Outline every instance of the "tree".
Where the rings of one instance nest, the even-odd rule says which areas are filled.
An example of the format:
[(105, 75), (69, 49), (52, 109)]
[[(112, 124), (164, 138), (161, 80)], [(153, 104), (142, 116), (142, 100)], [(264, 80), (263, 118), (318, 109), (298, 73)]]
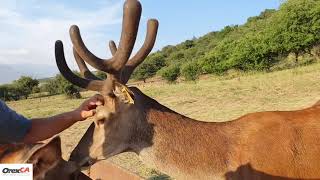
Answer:
[(81, 98), (80, 90), (81, 89), (77, 87), (70, 83), (66, 84), (65, 84), (63, 88), (63, 91), (65, 95), (69, 98), (73, 99), (77, 99)]
[(196, 62), (192, 62), (188, 63), (182, 66), (181, 73), (184, 78), (188, 81), (193, 81), (197, 79), (200, 73), (200, 69), (198, 63)]
[(59, 93), (61, 93), (59, 89), (59, 82), (55, 79), (57, 78), (52, 78), (54, 79), (50, 79), (46, 81), (42, 87), (44, 92), (48, 92), (50, 96), (51, 95), (61, 94)]
[(56, 78), (51, 79), (46, 82), (43, 89), (51, 95), (61, 94), (65, 94), (68, 98), (81, 98), (80, 91), (81, 89), (78, 87), (74, 85), (65, 79), (62, 75), (59, 74), (54, 77)]
[(30, 77), (26, 76), (22, 76), (17, 80), (13, 82), (13, 86), (15, 86), (17, 90), (18, 91), (20, 96), (24, 97), (26, 100), (30, 94), (31, 94), (33, 89), (39, 85), (39, 81)]
[(168, 67), (166, 67), (164, 68), (159, 71), (159, 74), (165, 79), (169, 82), (173, 82), (177, 80), (177, 79), (180, 75), (180, 69), (178, 65), (172, 65)]
[(277, 28), (278, 38), (282, 39), (285, 51), (288, 53), (293, 52), (296, 57), (296, 61), (298, 61), (298, 57), (300, 53), (308, 52), (315, 44), (319, 42), (320, 10), (320, 5), (319, 1), (313, 0), (290, 0), (285, 3), (281, 5), (277, 18), (277, 23), (276, 30)]
[(184, 44), (184, 48), (187, 49), (192, 48), (195, 44), (194, 45), (194, 40), (187, 40), (182, 44)]
[(144, 80), (147, 78), (154, 76), (156, 73), (158, 71), (163, 67), (166, 65), (165, 62), (165, 58), (162, 54), (158, 53), (155, 53), (151, 55), (139, 66), (137, 68), (133, 74), (133, 78), (139, 80)]
[(10, 100), (9, 99), (8, 95), (9, 93), (9, 89), (8, 85), (1, 85), (0, 88), (0, 99), (4, 101)]
[(21, 99), (21, 95), (17, 88), (11, 84), (6, 84), (8, 85), (1, 85), (0, 88), (0, 99), (4, 101), (10, 101), (14, 100), (15, 101)]

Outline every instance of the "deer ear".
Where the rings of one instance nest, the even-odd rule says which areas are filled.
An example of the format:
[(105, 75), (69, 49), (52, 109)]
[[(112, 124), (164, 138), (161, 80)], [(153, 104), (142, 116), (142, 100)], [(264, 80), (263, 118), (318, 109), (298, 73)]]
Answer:
[(114, 92), (115, 96), (119, 98), (125, 103), (130, 104), (134, 104), (134, 95), (132, 91), (126, 86), (117, 82), (115, 82), (114, 87)]
[(56, 166), (61, 159), (62, 152), (61, 151), (61, 140), (58, 136), (46, 142), (44, 142), (42, 146), (40, 148), (33, 152), (33, 153), (27, 161), (27, 163), (29, 163), (33, 164), (33, 167), (34, 179), (43, 178), (48, 171)]

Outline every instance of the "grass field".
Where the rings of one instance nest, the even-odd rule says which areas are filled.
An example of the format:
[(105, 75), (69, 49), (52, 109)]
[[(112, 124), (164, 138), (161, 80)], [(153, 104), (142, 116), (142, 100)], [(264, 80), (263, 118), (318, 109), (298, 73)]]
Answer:
[[(320, 63), (293, 69), (269, 73), (231, 74), (223, 77), (209, 76), (202, 77), (198, 82), (184, 82), (176, 84), (167, 84), (163, 81), (159, 81), (138, 85), (141, 90), (161, 103), (182, 114), (199, 120), (208, 121), (228, 121), (250, 112), (277, 110), (292, 110), (299, 109), (310, 106), (320, 99)], [(83, 100), (69, 100), (62, 96), (55, 96), (38, 99), (31, 99), (7, 103), (15, 110), (30, 118), (49, 116), (76, 108)], [(144, 177), (154, 179), (163, 179), (166, 178), (154, 170), (146, 168), (138, 159), (134, 154), (126, 153), (109, 160)], [(61, 134), (63, 145), (64, 158), (66, 158), (77, 143), (88, 126), (91, 122), (82, 122), (73, 126)], [(93, 92), (85, 92), (82, 97), (86, 98), (94, 94)]]

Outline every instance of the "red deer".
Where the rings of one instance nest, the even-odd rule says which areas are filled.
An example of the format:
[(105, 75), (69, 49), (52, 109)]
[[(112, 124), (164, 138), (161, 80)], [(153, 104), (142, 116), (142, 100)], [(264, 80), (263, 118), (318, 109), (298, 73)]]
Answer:
[[(178, 179), (315, 179), (320, 178), (320, 104), (302, 110), (292, 111), (281, 111), (252, 113), (228, 122), (211, 123), (198, 121), (184, 116), (160, 104), (155, 100), (142, 93), (138, 88), (125, 86), (135, 68), (147, 57), (154, 45), (157, 33), (158, 25), (157, 20), (149, 20), (148, 23), (146, 39), (141, 49), (130, 59), (136, 38), (141, 14), (141, 4), (136, 0), (126, 0), (124, 7), (123, 26), (118, 48), (112, 40), (109, 46), (113, 55), (112, 59), (101, 59), (92, 54), (84, 44), (77, 26), (71, 26), (70, 34), (74, 50), (74, 54), (84, 77), (77, 77), (67, 66), (61, 41), (56, 42), (55, 51), (57, 66), (64, 77), (72, 83), (86, 89), (100, 92), (105, 98), (104, 106), (99, 107), (90, 127), (72, 154), (70, 160), (82, 164), (88, 161), (92, 163), (105, 159), (123, 152), (133, 151), (141, 158), (144, 163)], [(95, 77), (88, 69), (85, 62), (97, 69), (107, 73), (107, 80), (101, 80)]]
[(79, 171), (77, 165), (72, 162), (68, 162), (64, 161), (61, 157), (61, 142), (60, 137), (56, 137), (46, 142), (41, 142), (33, 144), (4, 144), (0, 145), (0, 164), (19, 164), (28, 163), (33, 164), (33, 180), (55, 180), (57, 179), (62, 180), (89, 180), (91, 179)]

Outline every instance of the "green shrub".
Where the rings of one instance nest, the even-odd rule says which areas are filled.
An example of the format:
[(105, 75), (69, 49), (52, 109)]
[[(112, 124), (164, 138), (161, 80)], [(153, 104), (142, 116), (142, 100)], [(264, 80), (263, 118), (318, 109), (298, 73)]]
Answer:
[(166, 67), (160, 70), (159, 75), (160, 73), (161, 77), (165, 79), (169, 82), (173, 82), (177, 80), (177, 79), (180, 75), (180, 69), (178, 65), (171, 65), (173, 66)]
[(68, 83), (69, 84), (65, 84), (63, 88), (64, 93), (68, 98), (73, 99), (77, 99), (81, 98), (80, 92), (80, 88), (77, 87), (73, 85)]
[(47, 81), (46, 81), (44, 85), (42, 86), (43, 90), (42, 91), (50, 93), (48, 94), (50, 95), (55, 95), (61, 93), (59, 89), (59, 85), (57, 81), (55, 80), (57, 79), (51, 79)]
[(147, 78), (154, 76), (158, 70), (159, 71), (162, 67), (166, 66), (164, 56), (158, 53), (156, 53), (151, 55), (139, 66), (137, 68), (133, 74), (132, 77), (135, 79), (140, 80), (144, 80)]
[(38, 84), (39, 84), (38, 80), (26, 76), (22, 76), (11, 84), (3, 85), (0, 86), (0, 99), (6, 101), (18, 100), (23, 98), (27, 99), (34, 90), (38, 88)]
[(200, 68), (197, 62), (193, 61), (195, 62), (190, 62), (182, 66), (181, 73), (182, 76), (188, 81), (193, 81), (197, 79), (198, 79), (200, 72)]
[(42, 92), (41, 91), (41, 90), (39, 86), (36, 86), (32, 88), (32, 92), (31, 93), (33, 94)]
[(17, 87), (11, 84), (7, 84), (9, 85), (1, 85), (0, 88), (0, 99), (4, 101), (15, 101), (21, 99), (21, 93), (17, 88)]
[(55, 76), (55, 78), (50, 80), (46, 82), (43, 88), (45, 91), (49, 93), (49, 95), (64, 94), (69, 98), (81, 98), (80, 91), (82, 89), (74, 85), (68, 81), (61, 75), (60, 74)]
[(12, 85), (15, 89), (15, 91), (20, 97), (24, 97), (26, 100), (30, 94), (31, 94), (33, 89), (39, 85), (39, 81), (30, 77), (26, 76), (22, 76), (17, 80), (12, 83)]

